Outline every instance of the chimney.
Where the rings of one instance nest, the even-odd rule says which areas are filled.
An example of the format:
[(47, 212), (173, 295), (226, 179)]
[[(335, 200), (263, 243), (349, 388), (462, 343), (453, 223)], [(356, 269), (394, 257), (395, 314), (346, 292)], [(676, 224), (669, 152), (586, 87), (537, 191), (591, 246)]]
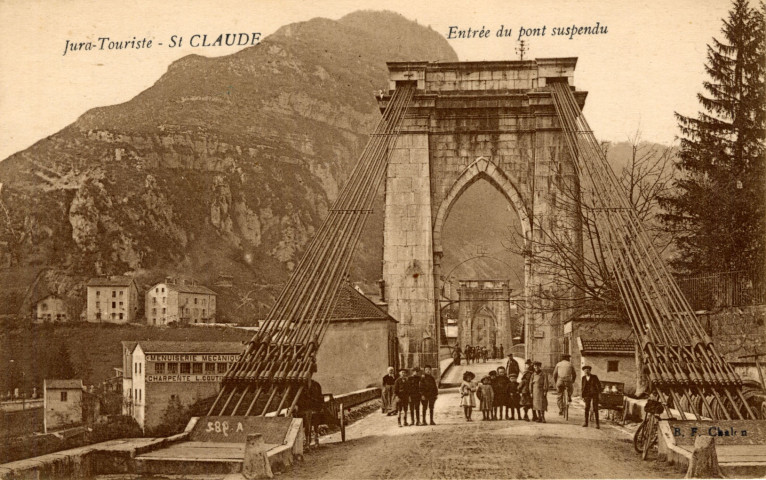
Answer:
[(378, 282), (379, 287), (380, 291), (381, 302), (386, 302), (386, 289), (385, 282), (383, 279), (379, 279)]

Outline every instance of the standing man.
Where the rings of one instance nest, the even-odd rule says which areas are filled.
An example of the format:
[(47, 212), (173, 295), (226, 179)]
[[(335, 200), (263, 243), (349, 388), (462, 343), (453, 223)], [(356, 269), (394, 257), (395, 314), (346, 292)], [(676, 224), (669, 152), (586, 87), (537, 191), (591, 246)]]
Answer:
[(409, 406), (411, 425), (421, 425), (420, 420), (420, 401), (421, 397), (420, 390), (420, 370), (417, 366), (412, 368), (411, 376), (407, 379), (407, 388), (409, 399)]
[(407, 370), (403, 368), (400, 371), (399, 377), (395, 380), (394, 387), (394, 394), (397, 398), (398, 402), (397, 410), (398, 424), (401, 428), (402, 424), (402, 415), (404, 418), (404, 426), (408, 426), (407, 417), (408, 399), (409, 401)]
[(394, 386), (396, 378), (394, 371), (394, 367), (390, 366), (387, 370), (387, 374), (382, 378), (382, 413), (390, 416), (394, 414), (395, 412), (393, 408)]
[(553, 378), (557, 393), (557, 403), (559, 411), (559, 416), (563, 416), (564, 404), (564, 392), (566, 388), (568, 395), (568, 399), (570, 403), (573, 391), (573, 383), (576, 378), (576, 373), (570, 361), (570, 355), (563, 355), (561, 361), (556, 364), (553, 371)]
[[(522, 406), (524, 410), (524, 420), (528, 422), (530, 421), (528, 414), (529, 410), (533, 407), (533, 400), (531, 386), (533, 371), (533, 363), (531, 359), (527, 359), (525, 363), (525, 368), (519, 387), (521, 408)], [(538, 419), (536, 410), (532, 409), (533, 413), (533, 421), (537, 421)]]
[(595, 417), (596, 428), (599, 429), (599, 416), (598, 409), (599, 397), (602, 387), (597, 375), (591, 375), (591, 367), (587, 365), (583, 367), (584, 375), (582, 378), (582, 397), (585, 403), (585, 419), (583, 427), (588, 427), (590, 410), (593, 409)]
[(508, 360), (506, 366), (506, 368), (509, 379), (513, 379), (518, 382), (518, 377), (520, 373), (520, 368), (512, 353), (508, 353)]
[(431, 366), (427, 364), (424, 368), (424, 374), (420, 380), (420, 390), (422, 406), (422, 425), (426, 426), (426, 410), (429, 409), (430, 413), (430, 425), (435, 425), (434, 418), (434, 409), (435, 401), (438, 395), (438, 388), (435, 380), (431, 373)]

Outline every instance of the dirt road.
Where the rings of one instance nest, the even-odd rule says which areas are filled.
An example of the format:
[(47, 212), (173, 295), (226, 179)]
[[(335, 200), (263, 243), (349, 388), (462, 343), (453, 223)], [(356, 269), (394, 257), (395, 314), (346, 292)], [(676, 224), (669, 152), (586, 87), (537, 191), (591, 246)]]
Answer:
[(341, 444), (338, 433), (325, 438), (319, 448), (306, 453), (304, 461), (279, 477), (299, 479), (430, 478), (680, 478), (684, 475), (661, 462), (652, 461), (644, 462), (634, 453), (630, 437), (624, 433), (603, 423), (601, 430), (582, 427), (583, 411), (574, 406), (568, 425), (557, 414), (554, 395), (549, 395), (548, 424), (518, 421), (481, 421), (481, 412), (474, 412), (474, 422), (466, 423), (462, 416), (457, 389), (441, 390), (436, 406), (436, 426), (418, 427), (397, 427), (396, 417), (388, 417), (376, 412), (347, 428), (347, 442)]

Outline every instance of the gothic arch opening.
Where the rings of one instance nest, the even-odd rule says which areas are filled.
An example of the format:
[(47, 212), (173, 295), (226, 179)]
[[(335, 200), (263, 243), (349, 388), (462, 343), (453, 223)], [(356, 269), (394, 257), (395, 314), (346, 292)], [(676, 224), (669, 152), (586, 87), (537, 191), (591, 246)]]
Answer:
[[(522, 342), (523, 314), (522, 304), (525, 280), (525, 263), (523, 257), (508, 248), (512, 237), (523, 237), (528, 230), (526, 209), (510, 180), (488, 161), (481, 159), (480, 164), (469, 166), (456, 182), (440, 206), (434, 229), (434, 253), (440, 256), (440, 275), (437, 281), (443, 338), (448, 345), (481, 345), (487, 347), (489, 352), (503, 344), (507, 352), (511, 344)], [(473, 301), (463, 297), (461, 289), (470, 284), (486, 294), (482, 300), (478, 295)]]

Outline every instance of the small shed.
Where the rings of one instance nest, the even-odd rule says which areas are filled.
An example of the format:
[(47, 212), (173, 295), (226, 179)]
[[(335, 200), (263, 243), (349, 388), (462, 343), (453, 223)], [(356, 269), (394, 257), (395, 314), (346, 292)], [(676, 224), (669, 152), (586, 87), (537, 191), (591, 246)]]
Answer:
[(82, 380), (78, 379), (44, 379), (44, 432), (46, 432), (67, 426), (83, 423), (83, 387)]
[(605, 339), (578, 337), (578, 344), (582, 365), (590, 365), (592, 369), (592, 374), (596, 375), (603, 382), (623, 383), (628, 390), (635, 386), (636, 378), (635, 346), (632, 339)]

